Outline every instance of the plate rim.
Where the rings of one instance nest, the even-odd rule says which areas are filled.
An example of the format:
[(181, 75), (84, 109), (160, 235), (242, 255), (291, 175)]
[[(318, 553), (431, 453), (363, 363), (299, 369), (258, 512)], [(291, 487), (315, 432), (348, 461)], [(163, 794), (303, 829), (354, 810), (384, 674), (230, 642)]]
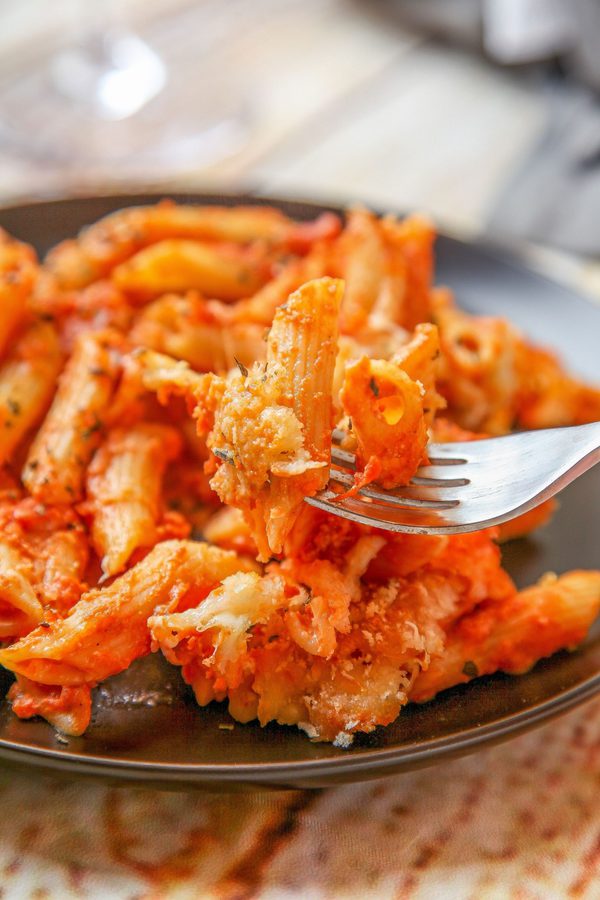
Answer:
[[(285, 786), (306, 778), (326, 778), (331, 775), (353, 780), (387, 774), (394, 770), (406, 770), (438, 764), (442, 759), (466, 755), (483, 747), (506, 741), (553, 719), (590, 700), (600, 692), (600, 670), (571, 687), (524, 709), (479, 726), (471, 726), (469, 730), (399, 747), (367, 748), (358, 753), (349, 752), (328, 758), (250, 763), (176, 763), (145, 761), (90, 754), (81, 757), (58, 748), (38, 747), (0, 738), (0, 757), (21, 766), (27, 765), (99, 778), (115, 777), (122, 781), (142, 779), (150, 783), (160, 781), (184, 785), (237, 782), (258, 787)], [(129, 191), (116, 186), (91, 192), (59, 192), (0, 204), (0, 214), (29, 208), (33, 211), (54, 204), (108, 202), (143, 205), (170, 198), (177, 202), (238, 203), (310, 208), (315, 211), (344, 212), (341, 200), (313, 200), (299, 196), (270, 196), (261, 192), (191, 190), (137, 186)], [(442, 227), (436, 230), (439, 235), (465, 247), (474, 248), (491, 258), (545, 284), (560, 288), (587, 306), (600, 310), (594, 300), (583, 291), (548, 275), (527, 257), (527, 243), (492, 239), (478, 235), (470, 237), (453, 233), (451, 229)], [(359, 778), (351, 778), (358, 771)], [(375, 211), (382, 214), (375, 204)]]
[(88, 754), (82, 758), (62, 750), (22, 745), (0, 737), (0, 756), (14, 761), (15, 756), (33, 757), (38, 765), (54, 763), (57, 768), (70, 771), (93, 770), (100, 776), (110, 773), (124, 779), (134, 775), (157, 780), (164, 779), (183, 782), (198, 781), (239, 781), (240, 777), (253, 781), (259, 777), (271, 776), (301, 777), (325, 777), (334, 769), (336, 774), (351, 774), (355, 767), (367, 772), (371, 770), (410, 769), (435, 765), (442, 758), (463, 756), (477, 751), (481, 745), (488, 746), (506, 741), (562, 715), (574, 708), (592, 700), (600, 690), (600, 671), (571, 688), (523, 710), (461, 733), (431, 740), (416, 747), (382, 748), (368, 749), (356, 755), (350, 753), (325, 759), (252, 763), (182, 763), (148, 762), (114, 758)]

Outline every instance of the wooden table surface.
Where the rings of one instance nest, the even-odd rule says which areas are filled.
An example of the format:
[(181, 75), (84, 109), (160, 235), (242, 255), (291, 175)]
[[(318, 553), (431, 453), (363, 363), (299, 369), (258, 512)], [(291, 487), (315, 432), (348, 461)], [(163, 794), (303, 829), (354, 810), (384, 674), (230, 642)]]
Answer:
[[(543, 900), (600, 897), (600, 834), (596, 799), (600, 781), (600, 704), (596, 702), (537, 732), (465, 760), (385, 781), (322, 792), (210, 797), (60, 783), (6, 772), (0, 775), (0, 894), (1, 898), (155, 900), (177, 898), (395, 898), (401, 900)], [(449, 47), (436, 46), (384, 19), (371, 4), (337, 0), (205, 0), (201, 1), (131, 0), (121, 6), (130, 22), (166, 57), (193, 68), (195, 48), (206, 38), (202, 66), (231, 71), (235, 90), (251, 95), (253, 113), (247, 139), (235, 154), (206, 168), (154, 172), (52, 165), (0, 144), (0, 200), (4, 202), (56, 192), (86, 192), (115, 185), (238, 190), (368, 203), (384, 208), (419, 208), (432, 213), (443, 226), (468, 234), (479, 233), (503, 185), (543, 133), (548, 115), (543, 97), (530, 84)], [(67, 0), (49, 4), (43, 0), (24, 0), (0, 6), (0, 74), (9, 72), (61, 36), (70, 20)], [(599, 268), (561, 254), (530, 248), (535, 263), (600, 297)], [(190, 103), (202, 103), (202, 92), (190, 89)]]

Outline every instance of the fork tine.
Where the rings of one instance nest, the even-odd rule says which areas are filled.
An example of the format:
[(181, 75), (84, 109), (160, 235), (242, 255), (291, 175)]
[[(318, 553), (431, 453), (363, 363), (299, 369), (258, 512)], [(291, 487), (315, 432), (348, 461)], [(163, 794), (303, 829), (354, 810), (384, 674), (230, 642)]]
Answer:
[[(420, 467), (410, 484), (396, 492), (387, 492), (377, 487), (363, 488), (358, 495), (341, 499), (331, 490), (322, 491), (307, 502), (328, 512), (377, 528), (400, 532), (427, 534), (452, 534), (470, 532), (502, 523), (530, 510), (557, 493), (581, 474), (600, 461), (600, 421), (587, 424), (520, 433), (473, 442), (429, 445), (429, 465)], [(331, 478), (347, 485), (354, 483), (349, 473), (356, 469), (354, 455), (334, 445), (331, 461), (345, 471), (332, 471)], [(341, 442), (344, 433), (336, 431), (336, 440)]]
[(356, 466), (355, 456), (351, 453), (343, 450), (337, 447), (332, 447), (331, 455), (331, 459), (334, 464), (348, 469), (355, 470)]
[[(401, 492), (392, 491), (384, 491), (369, 487), (360, 488), (359, 494), (374, 500), (380, 500), (392, 504), (417, 508), (444, 509), (454, 507), (460, 501), (451, 499), (428, 499), (404, 493), (406, 489), (402, 487)], [(349, 488), (353, 487), (354, 483), (353, 477), (332, 467), (330, 471), (330, 479)]]
[[(415, 475), (411, 480), (410, 484), (424, 487), (435, 488), (462, 487), (467, 485), (470, 483), (470, 479), (466, 478), (451, 478), (435, 477)], [(423, 470), (419, 469), (420, 473)]]
[(456, 526), (446, 518), (446, 510), (394, 506), (350, 498), (340, 501), (335, 501), (336, 495), (330, 491), (323, 491), (315, 496), (306, 498), (307, 503), (324, 511), (369, 526), (395, 532), (426, 534), (434, 532), (440, 534), (456, 531)]

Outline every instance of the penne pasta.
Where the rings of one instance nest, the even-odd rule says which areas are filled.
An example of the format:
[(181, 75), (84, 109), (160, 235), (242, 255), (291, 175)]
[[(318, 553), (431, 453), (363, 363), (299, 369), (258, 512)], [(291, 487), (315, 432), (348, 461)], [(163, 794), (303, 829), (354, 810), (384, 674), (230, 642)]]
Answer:
[(80, 288), (106, 275), (117, 265), (145, 246), (168, 239), (183, 239), (247, 244), (257, 241), (284, 246), (296, 252), (306, 251), (315, 241), (334, 238), (342, 227), (338, 216), (326, 211), (313, 222), (297, 223), (272, 207), (244, 206), (235, 207), (178, 205), (166, 200), (158, 205), (125, 209), (112, 214), (83, 230), (76, 241), (64, 241), (48, 254), (45, 265), (62, 288)]
[(186, 240), (165, 240), (149, 246), (115, 268), (112, 274), (112, 278), (117, 287), (128, 295), (144, 300), (171, 292), (181, 292), (196, 290), (209, 297), (232, 301), (252, 295), (269, 278), (269, 264), (265, 251), (207, 244)]
[(266, 364), (233, 375), (225, 388), (207, 444), (221, 463), (210, 484), (223, 501), (242, 509), (247, 517), (262, 560), (280, 551), (306, 495), (314, 493), (327, 483), (330, 454), (333, 374), (336, 353), (338, 313), (343, 289), (341, 282), (330, 279), (321, 279), (309, 283), (291, 296), (286, 304), (278, 310), (268, 339)]
[(134, 659), (147, 653), (151, 647), (146, 621), (162, 604), (172, 608), (197, 602), (223, 579), (237, 571), (248, 569), (249, 564), (232, 553), (200, 543), (174, 540), (157, 544), (147, 556), (106, 588), (92, 590), (83, 596), (65, 618), (54, 621), (47, 627), (39, 627), (22, 639), (0, 651), (0, 664), (14, 672), (41, 684), (71, 686), (96, 683), (126, 668)]
[(68, 523), (71, 527), (59, 530), (49, 535), (40, 548), (40, 557), (43, 562), (43, 570), (40, 591), (45, 609), (49, 609), (61, 616), (65, 615), (75, 604), (87, 588), (84, 578), (89, 558), (89, 546), (87, 537), (82, 526), (78, 526), (74, 523)]
[(100, 558), (104, 575), (114, 575), (122, 571), (134, 551), (141, 547), (149, 547), (156, 543), (158, 536), (157, 528), (161, 514), (161, 490), (163, 473), (167, 464), (177, 458), (182, 448), (181, 438), (173, 428), (153, 423), (140, 423), (128, 429), (112, 429), (97, 451), (88, 469), (86, 510), (92, 519), (92, 542)]
[(518, 390), (517, 359), (518, 333), (505, 319), (490, 317), (475, 317), (457, 309), (450, 296), (439, 291), (434, 300), (435, 321), (438, 325), (441, 349), (439, 391), (447, 401), (449, 413), (461, 427), (474, 431), (484, 431), (492, 435), (506, 433), (512, 426), (516, 413), (515, 405)]
[(427, 425), (431, 427), (438, 412), (446, 407), (446, 401), (438, 392), (436, 386), (439, 372), (440, 352), (439, 337), (437, 327), (429, 322), (417, 325), (413, 337), (395, 353), (391, 361), (398, 366), (414, 381), (418, 381), (424, 389), (423, 400), (423, 411)]
[(509, 597), (499, 604), (483, 604), (458, 622), (449, 632), (443, 654), (433, 660), (428, 670), (419, 675), (410, 698), (419, 702), (429, 699), (442, 690), (475, 677), (501, 671), (517, 674), (527, 671), (540, 659), (566, 648), (573, 648), (583, 640), (590, 626), (600, 611), (600, 571), (573, 571), (559, 577), (547, 575), (536, 585)]
[(104, 421), (115, 385), (120, 363), (119, 358), (120, 343), (118, 337), (109, 332), (82, 334), (61, 377), (59, 388), (51, 407), (30, 449), (22, 474), (23, 482), (32, 495), (43, 501), (51, 503), (67, 503), (81, 499), (86, 467), (100, 440)]
[(17, 339), (11, 351), (0, 367), (0, 465), (13, 459), (15, 452), (42, 418), (48, 407), (55, 390), (63, 359), (56, 330), (50, 322), (33, 322)]
[(31, 560), (16, 548), (5, 542), (0, 542), (0, 638), (15, 637), (27, 633), (43, 619), (43, 608), (32, 586), (33, 570)]
[(544, 524), (554, 508), (552, 501), (500, 527), (470, 534), (439, 536), (393, 534), (327, 514), (303, 501), (329, 485), (333, 425), (343, 430), (342, 448), (356, 453), (356, 476), (347, 480), (351, 497), (372, 480), (389, 489), (408, 483), (427, 455), (427, 441), (468, 441), (522, 427), (575, 424), (600, 418), (600, 391), (568, 374), (552, 352), (536, 347), (503, 318), (474, 316), (457, 308), (450, 290), (432, 287), (434, 230), (424, 217), (381, 218), (364, 209), (350, 210), (343, 225), (333, 212), (299, 223), (272, 206), (190, 206), (166, 202), (114, 212), (52, 250), (41, 267), (33, 250), (0, 231), (0, 663), (17, 677), (8, 694), (14, 713), (25, 720), (40, 715), (65, 734), (80, 735), (90, 723), (93, 687), (153, 649), (179, 668), (201, 705), (225, 699), (234, 718), (297, 725), (313, 739), (349, 746), (355, 732), (369, 732), (396, 719), (403, 706), (483, 673), (520, 673), (548, 654), (580, 643), (600, 608), (600, 572), (569, 572), (519, 592), (501, 565), (499, 543)]
[[(426, 456), (427, 426), (424, 411), (424, 390), (421, 384), (413, 380), (398, 366), (390, 362), (363, 358), (347, 366), (340, 398), (345, 412), (350, 418), (352, 426), (351, 434), (355, 437), (357, 464), (367, 473), (366, 477), (371, 480), (367, 467), (371, 470), (373, 477), (387, 489), (408, 483)], [(360, 484), (366, 483), (362, 477)]]
[(600, 420), (600, 389), (584, 384), (579, 380), (568, 375), (564, 370), (555, 354), (545, 350), (531, 346), (524, 341), (518, 341), (516, 351), (516, 367), (519, 386), (516, 404), (516, 418), (519, 426), (525, 429), (565, 426), (571, 424), (580, 424)]
[(27, 314), (27, 302), (34, 288), (38, 274), (38, 266), (35, 252), (32, 247), (11, 238), (7, 233), (0, 229), (0, 359), (6, 349), (18, 326), (24, 322)]
[(349, 213), (346, 227), (340, 241), (340, 264), (339, 273), (346, 284), (341, 312), (341, 322), (340, 326), (342, 333), (355, 334), (363, 327), (381, 292), (386, 272), (386, 255), (377, 218), (366, 209), (356, 208)]
[(431, 316), (431, 288), (433, 276), (433, 246), (435, 238), (435, 231), (430, 221), (423, 217), (412, 214), (401, 221), (392, 216), (384, 217), (381, 221), (381, 229), (388, 256), (392, 294), (396, 294), (388, 309), (394, 321), (411, 331), (420, 323), (427, 322)]

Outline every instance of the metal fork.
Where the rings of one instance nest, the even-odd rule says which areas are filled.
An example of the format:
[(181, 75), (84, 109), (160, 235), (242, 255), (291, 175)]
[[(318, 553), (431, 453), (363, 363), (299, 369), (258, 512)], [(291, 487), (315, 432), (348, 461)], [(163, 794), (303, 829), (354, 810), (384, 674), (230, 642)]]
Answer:
[[(600, 421), (590, 424), (517, 433), (500, 437), (468, 442), (429, 444), (428, 451), (430, 464), (421, 467), (408, 486), (387, 491), (374, 485), (361, 489), (358, 496), (337, 500), (335, 491), (329, 488), (305, 500), (312, 505), (338, 516), (390, 531), (423, 534), (451, 534), (473, 531), (509, 520), (531, 509), (557, 493), (600, 460)], [(354, 484), (355, 456), (339, 447), (345, 435), (337, 428), (333, 435), (331, 480), (349, 488)]]

